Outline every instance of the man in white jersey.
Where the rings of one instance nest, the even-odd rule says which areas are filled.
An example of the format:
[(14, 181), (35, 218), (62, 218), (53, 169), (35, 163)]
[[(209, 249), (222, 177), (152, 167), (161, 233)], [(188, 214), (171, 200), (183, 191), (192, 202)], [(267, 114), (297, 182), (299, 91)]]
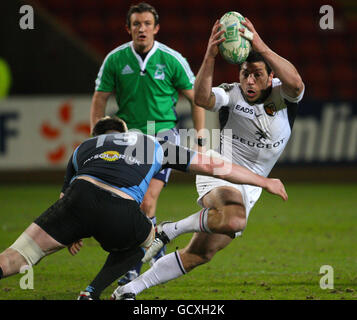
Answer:
[[(219, 112), (222, 129), (232, 129), (228, 131), (222, 130), (220, 156), (231, 158), (233, 163), (237, 163), (263, 176), (267, 176), (283, 151), (289, 139), (297, 109), (297, 104), (303, 97), (304, 85), (298, 72), (291, 63), (274, 52), (262, 41), (251, 22), (246, 18), (245, 26), (253, 33), (252, 46), (253, 51), (241, 66), (239, 76), (240, 83), (226, 84), (212, 89), (215, 58), (218, 53), (218, 45), (225, 40), (222, 36), (224, 31), (219, 31), (220, 25), (218, 20), (214, 25), (203, 62), (195, 81), (195, 102), (206, 109)], [(196, 232), (187, 246), (183, 249), (167, 255), (158, 261), (139, 278), (125, 286), (117, 288), (112, 295), (114, 299), (132, 298), (146, 288), (174, 279), (211, 260), (216, 252), (226, 247), (246, 226), (249, 213), (261, 194), (262, 188), (247, 185), (233, 184), (223, 180), (198, 175), (196, 179), (197, 189), (199, 195), (198, 202), (204, 209), (176, 223), (163, 223), (158, 226), (158, 235), (153, 246), (146, 252), (146, 260), (163, 245), (183, 233)], [(239, 31), (244, 37), (244, 28)]]

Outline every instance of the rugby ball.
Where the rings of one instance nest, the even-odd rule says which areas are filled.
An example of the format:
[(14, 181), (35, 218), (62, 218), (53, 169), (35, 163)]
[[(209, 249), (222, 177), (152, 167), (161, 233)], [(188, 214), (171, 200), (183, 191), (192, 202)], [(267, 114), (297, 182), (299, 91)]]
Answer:
[(230, 63), (235, 64), (240, 64), (244, 62), (247, 58), (251, 50), (251, 45), (250, 41), (241, 36), (239, 30), (241, 28), (248, 29), (240, 23), (245, 20), (241, 14), (237, 12), (232, 11), (226, 13), (221, 17), (220, 21), (221, 27), (226, 32), (222, 36), (227, 39), (219, 45), (219, 49), (222, 57)]

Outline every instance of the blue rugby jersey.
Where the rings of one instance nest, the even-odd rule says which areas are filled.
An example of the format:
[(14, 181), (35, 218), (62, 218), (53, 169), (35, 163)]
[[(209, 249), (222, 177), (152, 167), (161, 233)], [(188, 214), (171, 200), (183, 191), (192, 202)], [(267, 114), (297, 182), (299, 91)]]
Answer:
[(68, 163), (65, 179), (62, 190), (64, 192), (73, 180), (80, 176), (89, 176), (97, 180), (120, 190), (131, 196), (139, 203), (141, 203), (151, 180), (153, 176), (163, 169), (170, 168), (182, 171), (187, 171), (191, 161), (196, 152), (182, 146), (177, 145), (165, 140), (160, 140), (156, 138), (136, 132), (128, 132), (124, 133), (106, 134), (91, 138), (85, 141), (75, 150)]

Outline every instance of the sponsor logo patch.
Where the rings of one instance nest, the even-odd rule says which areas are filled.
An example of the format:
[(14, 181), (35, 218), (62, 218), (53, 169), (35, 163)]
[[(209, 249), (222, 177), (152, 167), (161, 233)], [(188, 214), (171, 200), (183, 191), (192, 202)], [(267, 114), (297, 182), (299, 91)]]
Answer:
[(254, 118), (254, 109), (252, 107), (246, 106), (236, 105), (234, 108), (233, 112), (247, 118), (252, 119)]
[(84, 165), (88, 162), (94, 160), (101, 159), (105, 161), (112, 162), (122, 159), (128, 164), (132, 164), (141, 165), (141, 162), (137, 159), (135, 157), (123, 154), (118, 153), (120, 152), (114, 151), (105, 151), (105, 152), (98, 154), (96, 154), (93, 156), (84, 161), (83, 165)]
[(120, 159), (120, 156), (119, 152), (115, 151), (106, 151), (99, 155), (100, 158), (106, 161), (116, 161)]

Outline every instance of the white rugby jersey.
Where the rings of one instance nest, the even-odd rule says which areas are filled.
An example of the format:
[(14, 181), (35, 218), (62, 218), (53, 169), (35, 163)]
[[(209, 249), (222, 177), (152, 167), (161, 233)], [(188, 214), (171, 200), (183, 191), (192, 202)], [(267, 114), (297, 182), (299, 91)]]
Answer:
[(219, 111), (219, 115), (221, 127), (220, 146), (220, 153), (234, 163), (241, 165), (263, 176), (268, 176), (273, 167), (283, 151), (291, 134), (293, 124), (297, 111), (298, 102), (303, 98), (304, 89), (297, 98), (292, 98), (286, 95), (282, 89), (282, 82), (277, 78), (273, 78), (271, 92), (264, 102), (251, 105), (245, 100), (242, 94), (239, 83), (224, 84), (219, 87), (211, 88), (216, 98), (216, 103), (212, 111)]

